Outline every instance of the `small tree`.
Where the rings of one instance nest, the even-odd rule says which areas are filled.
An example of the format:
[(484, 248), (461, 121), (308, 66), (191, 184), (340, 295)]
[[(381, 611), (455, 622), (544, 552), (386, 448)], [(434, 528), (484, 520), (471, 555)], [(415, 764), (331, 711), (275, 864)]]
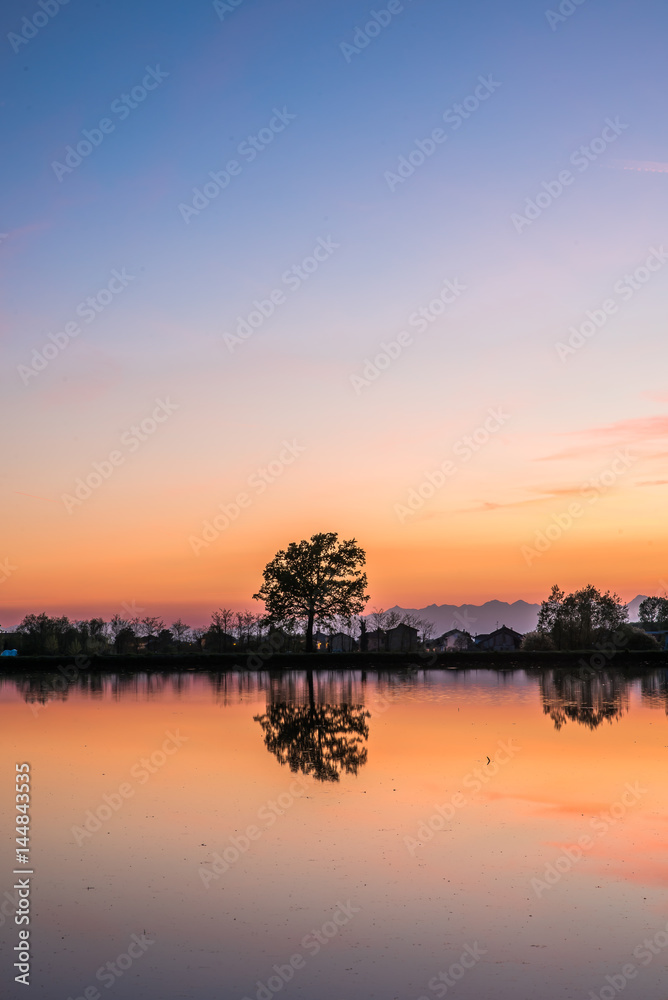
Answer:
[(183, 645), (187, 640), (190, 631), (190, 627), (179, 618), (176, 622), (172, 623), (171, 628), (171, 632), (177, 645), (177, 649), (181, 651)]
[(668, 597), (646, 597), (641, 603), (639, 607), (639, 620), (645, 630), (652, 631), (659, 631), (668, 629)]
[(147, 639), (147, 649), (150, 641), (159, 635), (165, 628), (163, 620), (156, 616), (145, 616), (144, 618), (132, 620), (139, 635)]
[(615, 633), (614, 640), (624, 649), (635, 651), (659, 651), (662, 647), (653, 636), (647, 633), (644, 629), (625, 624), (620, 627)]
[(137, 637), (133, 627), (128, 623), (119, 629), (114, 638), (114, 649), (118, 654), (136, 653), (138, 645), (137, 641)]
[(65, 646), (73, 637), (74, 627), (67, 617), (63, 616), (58, 618), (48, 616), (44, 611), (40, 614), (27, 614), (17, 627), (17, 632), (25, 637), (24, 648), (26, 653), (45, 653), (54, 654), (60, 652), (65, 652)]
[(628, 611), (618, 595), (607, 591), (604, 595), (591, 584), (566, 596), (555, 584), (548, 599), (542, 603), (538, 620), (538, 631), (549, 634), (554, 642), (557, 649), (591, 649), (598, 642), (608, 639), (628, 619)]
[(555, 644), (551, 636), (548, 632), (532, 631), (525, 634), (521, 645), (521, 649), (527, 651), (552, 651), (556, 649)]
[(388, 626), (389, 613), (383, 609), (374, 608), (374, 609), (370, 617), (373, 625), (373, 629), (379, 631), (384, 631)]
[(366, 563), (366, 555), (354, 539), (339, 542), (337, 533), (319, 533), (306, 540), (290, 544), (287, 550), (281, 550), (265, 568), (263, 585), (253, 599), (265, 601), (266, 621), (271, 625), (293, 626), (298, 623), (305, 625), (306, 651), (312, 651), (314, 624), (327, 626), (338, 616), (348, 617), (362, 612), (368, 599), (366, 574), (360, 568)]

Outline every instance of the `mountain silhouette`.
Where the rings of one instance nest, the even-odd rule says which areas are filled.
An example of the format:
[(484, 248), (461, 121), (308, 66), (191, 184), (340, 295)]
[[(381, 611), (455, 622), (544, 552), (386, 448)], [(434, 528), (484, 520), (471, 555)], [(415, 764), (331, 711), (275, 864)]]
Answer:
[[(496, 600), (491, 600), (481, 605), (465, 604), (460, 606), (445, 604), (440, 605), (434, 604), (421, 608), (405, 608), (397, 605), (386, 610), (396, 612), (400, 615), (407, 613), (417, 614), (422, 618), (434, 623), (434, 637), (456, 627), (468, 631), (473, 635), (490, 632), (503, 624), (523, 634), (536, 628), (540, 604), (519, 600), (512, 603)], [(638, 621), (638, 605), (644, 600), (644, 595), (638, 595), (627, 605), (629, 613), (629, 621)], [(372, 615), (367, 615), (367, 622), (371, 619)]]

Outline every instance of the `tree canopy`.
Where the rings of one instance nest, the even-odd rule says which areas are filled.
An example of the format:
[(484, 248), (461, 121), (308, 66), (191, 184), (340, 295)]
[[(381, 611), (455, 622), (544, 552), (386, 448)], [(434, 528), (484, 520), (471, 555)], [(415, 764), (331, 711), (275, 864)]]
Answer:
[(594, 648), (595, 644), (610, 639), (618, 628), (626, 622), (628, 615), (626, 607), (619, 596), (608, 591), (603, 594), (590, 584), (583, 588), (567, 595), (555, 584), (549, 598), (542, 603), (539, 614), (537, 630), (549, 635), (557, 649), (573, 650)]
[(639, 620), (646, 629), (658, 631), (668, 629), (668, 598), (655, 596), (645, 598), (641, 603), (639, 607)]
[(305, 627), (307, 652), (312, 650), (314, 625), (326, 625), (338, 617), (347, 619), (362, 612), (368, 600), (366, 574), (360, 569), (366, 562), (365, 552), (354, 539), (339, 542), (337, 533), (319, 533), (306, 540), (291, 543), (286, 550), (281, 550), (265, 568), (263, 585), (253, 598), (265, 602), (265, 620), (273, 626), (293, 627), (299, 623)]

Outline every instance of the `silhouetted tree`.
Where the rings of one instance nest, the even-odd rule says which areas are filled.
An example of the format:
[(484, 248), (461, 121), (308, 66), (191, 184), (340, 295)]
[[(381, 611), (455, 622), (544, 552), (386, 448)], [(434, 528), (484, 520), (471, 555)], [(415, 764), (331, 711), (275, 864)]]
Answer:
[(525, 634), (521, 645), (521, 649), (527, 651), (553, 651), (557, 649), (550, 633), (545, 631), (541, 632), (536, 630)]
[(205, 639), (205, 648), (209, 651), (219, 653), (231, 651), (234, 646), (234, 638), (232, 632), (237, 614), (228, 609), (219, 609), (211, 614), (211, 622), (206, 632)]
[(128, 622), (117, 629), (114, 639), (114, 649), (116, 653), (121, 654), (136, 653), (138, 646), (137, 637), (133, 628)]
[(539, 613), (537, 630), (550, 635), (557, 649), (591, 649), (599, 642), (610, 640), (614, 633), (628, 619), (628, 612), (618, 595), (607, 592), (602, 595), (592, 584), (566, 596), (555, 584), (548, 599), (542, 603)]
[(51, 617), (44, 612), (40, 614), (27, 614), (15, 630), (23, 637), (22, 650), (28, 654), (38, 654), (42, 653), (51, 654), (64, 653), (66, 645), (73, 631), (76, 636), (76, 630), (67, 617)]
[(177, 649), (181, 651), (188, 638), (190, 631), (190, 627), (179, 618), (176, 622), (172, 623), (171, 628), (171, 632), (176, 643)]
[(374, 608), (374, 609), (370, 617), (373, 625), (373, 630), (383, 631), (388, 627), (387, 624), (389, 613), (383, 609)]
[(314, 624), (326, 626), (338, 615), (346, 617), (361, 613), (368, 599), (366, 574), (359, 568), (366, 563), (365, 553), (353, 539), (339, 542), (337, 533), (320, 533), (298, 543), (290, 543), (287, 550), (281, 550), (265, 568), (263, 586), (253, 597), (265, 602), (265, 620), (269, 625), (291, 626), (300, 623), (305, 626), (306, 651), (312, 651)]
[(147, 641), (147, 646), (150, 641), (158, 636), (165, 628), (164, 621), (160, 618), (156, 616), (146, 616), (143, 618), (133, 620), (138, 636), (144, 637)]
[(656, 631), (668, 629), (668, 597), (646, 597), (641, 603), (639, 607), (639, 620), (643, 627), (651, 631)]
[(634, 651), (657, 651), (661, 650), (661, 646), (654, 636), (649, 634), (641, 628), (634, 627), (628, 624), (623, 624), (614, 634), (613, 641), (624, 649)]

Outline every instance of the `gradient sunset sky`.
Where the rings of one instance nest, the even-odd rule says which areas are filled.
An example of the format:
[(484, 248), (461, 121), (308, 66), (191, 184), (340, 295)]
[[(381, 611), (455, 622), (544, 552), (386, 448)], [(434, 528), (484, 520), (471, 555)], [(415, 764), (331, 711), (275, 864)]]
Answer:
[[(536, 2), (332, 2), (70, 3), (9, 1), (3, 8), (0, 106), (5, 140), (0, 222), (3, 427), (0, 624), (12, 625), (29, 610), (107, 616), (131, 606), (201, 624), (217, 606), (250, 607), (266, 561), (290, 542), (324, 530), (355, 538), (367, 550), (371, 605), (543, 600), (554, 581), (568, 590), (589, 582), (625, 597), (664, 592), (667, 577), (668, 401), (665, 308), (668, 273), (668, 142), (664, 92), (667, 8), (658, 1), (587, 0), (558, 18)], [(258, 303), (267, 313), (244, 340), (237, 330)], [(382, 370), (367, 367), (386, 344), (393, 355)], [(84, 302), (106, 288), (94, 318)]]

